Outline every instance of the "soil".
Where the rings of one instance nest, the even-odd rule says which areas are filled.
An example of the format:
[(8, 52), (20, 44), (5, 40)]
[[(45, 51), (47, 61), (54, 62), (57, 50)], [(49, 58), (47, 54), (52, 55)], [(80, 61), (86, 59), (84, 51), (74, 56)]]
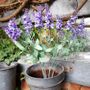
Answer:
[[(38, 70), (36, 71), (31, 71), (31, 74), (29, 71), (29, 75), (32, 77), (39, 78), (43, 78), (42, 70)], [(53, 77), (58, 75), (59, 74), (55, 71), (51, 70), (50, 73), (50, 78), (52, 76), (52, 72), (54, 72), (53, 75)], [(49, 71), (50, 70), (46, 69), (46, 75), (48, 76)], [(48, 78), (48, 77), (47, 76), (47, 78)]]

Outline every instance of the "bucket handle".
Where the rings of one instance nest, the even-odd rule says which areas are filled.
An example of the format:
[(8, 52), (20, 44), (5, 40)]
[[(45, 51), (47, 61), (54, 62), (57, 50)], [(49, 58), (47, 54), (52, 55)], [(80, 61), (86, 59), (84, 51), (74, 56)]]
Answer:
[(73, 71), (73, 67), (71, 66), (64, 66), (64, 69), (66, 73), (69, 73)]

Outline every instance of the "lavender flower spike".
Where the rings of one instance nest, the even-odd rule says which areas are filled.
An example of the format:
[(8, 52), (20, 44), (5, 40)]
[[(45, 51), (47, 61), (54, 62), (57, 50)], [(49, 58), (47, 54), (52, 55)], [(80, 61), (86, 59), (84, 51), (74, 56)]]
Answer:
[(71, 17), (67, 22), (66, 27), (65, 25), (66, 29), (70, 30), (72, 27), (72, 26), (76, 21), (78, 17), (77, 16), (76, 14), (75, 16), (71, 16)]
[(84, 31), (85, 27), (84, 20), (82, 20), (80, 24), (77, 26), (76, 31), (77, 35), (82, 36), (84, 35)]
[(35, 27), (38, 28), (42, 28), (44, 26), (43, 23), (42, 16), (42, 12), (41, 11), (37, 11), (36, 13), (35, 11)]
[(24, 26), (24, 29), (27, 31), (25, 32), (29, 34), (32, 28), (33, 27), (32, 22), (29, 15), (28, 10), (26, 9), (23, 16), (22, 17), (22, 22)]
[(45, 17), (45, 27), (49, 29), (52, 28), (52, 25), (50, 24), (54, 23), (52, 21), (52, 15), (49, 10), (48, 12), (47, 10)]
[(16, 23), (15, 22), (15, 18), (11, 20), (10, 20), (7, 27), (4, 28), (4, 30), (9, 37), (10, 38), (14, 41), (15, 41), (19, 38), (21, 34), (21, 30), (18, 28)]
[(56, 29), (59, 30), (62, 28), (63, 24), (62, 20), (57, 16), (56, 23)]

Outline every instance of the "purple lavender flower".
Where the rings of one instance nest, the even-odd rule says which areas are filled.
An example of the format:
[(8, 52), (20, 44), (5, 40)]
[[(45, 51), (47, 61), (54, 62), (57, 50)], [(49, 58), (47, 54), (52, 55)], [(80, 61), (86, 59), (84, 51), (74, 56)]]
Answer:
[(4, 28), (4, 30), (6, 33), (11, 39), (16, 41), (20, 36), (21, 34), (21, 30), (18, 28), (16, 22), (15, 24), (15, 19), (13, 19), (9, 21), (8, 26)]
[(75, 23), (77, 19), (77, 15), (76, 15), (74, 16), (73, 16), (68, 20), (66, 25), (65, 28), (69, 30), (71, 29), (73, 24)]
[(35, 27), (38, 28), (42, 28), (44, 26), (43, 23), (42, 17), (42, 13), (43, 12), (39, 11), (35, 13)]
[(32, 22), (29, 15), (28, 10), (26, 9), (22, 18), (22, 22), (24, 26), (24, 28), (26, 31), (26, 33), (30, 33), (30, 32), (32, 28), (33, 27)]
[(62, 20), (58, 17), (57, 16), (56, 23), (56, 29), (59, 30), (62, 28), (63, 24)]
[(84, 34), (84, 30), (85, 26), (84, 21), (83, 19), (80, 24), (77, 26), (76, 30), (76, 34), (80, 36), (83, 36)]
[(53, 29), (54, 28), (54, 24), (52, 19), (52, 15), (49, 10), (48, 12), (47, 10), (45, 17), (45, 27), (49, 29), (52, 28)]
[(72, 34), (71, 39), (76, 39), (77, 37), (76, 28), (72, 28), (71, 30)]
[(55, 26), (53, 22), (52, 22), (50, 26), (51, 29), (54, 29)]
[(72, 37), (75, 38), (79, 37), (78, 36), (82, 37), (86, 34), (84, 34), (84, 27), (85, 29), (84, 25), (85, 27), (84, 22), (82, 19), (82, 21), (76, 28), (74, 27), (70, 30), (72, 30), (72, 35), (73, 33)]
[(38, 6), (37, 7), (38, 12), (39, 11), (43, 11), (44, 9), (44, 5), (40, 5)]

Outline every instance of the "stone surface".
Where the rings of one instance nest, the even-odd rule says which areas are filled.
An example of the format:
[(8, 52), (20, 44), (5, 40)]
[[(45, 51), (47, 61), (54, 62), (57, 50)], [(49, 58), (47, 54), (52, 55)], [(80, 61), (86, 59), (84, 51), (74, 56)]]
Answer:
[[(57, 14), (61, 16), (69, 14), (76, 10), (77, 6), (77, 2), (75, 1), (78, 1), (78, 5), (82, 4), (81, 3), (81, 0), (54, 0), (53, 4), (51, 5), (50, 10), (53, 14), (53, 15), (57, 15)], [(79, 16), (88, 15), (90, 15), (90, 8), (89, 10), (90, 6), (90, 0), (87, 0), (86, 4), (85, 4), (79, 12)], [(82, 1), (83, 1), (84, 0), (82, 0)]]
[(50, 10), (54, 17), (55, 14), (55, 16), (58, 15), (62, 17), (67, 15), (68, 14), (73, 13), (74, 12), (76, 7), (77, 7), (77, 3), (76, 0), (58, 0), (54, 1), (50, 8)]
[[(90, 0), (87, 0), (86, 4), (85, 4), (79, 12), (80, 17), (82, 15), (90, 15), (90, 8), (89, 10), (90, 6)], [(81, 0), (78, 0), (79, 4), (81, 3)]]

